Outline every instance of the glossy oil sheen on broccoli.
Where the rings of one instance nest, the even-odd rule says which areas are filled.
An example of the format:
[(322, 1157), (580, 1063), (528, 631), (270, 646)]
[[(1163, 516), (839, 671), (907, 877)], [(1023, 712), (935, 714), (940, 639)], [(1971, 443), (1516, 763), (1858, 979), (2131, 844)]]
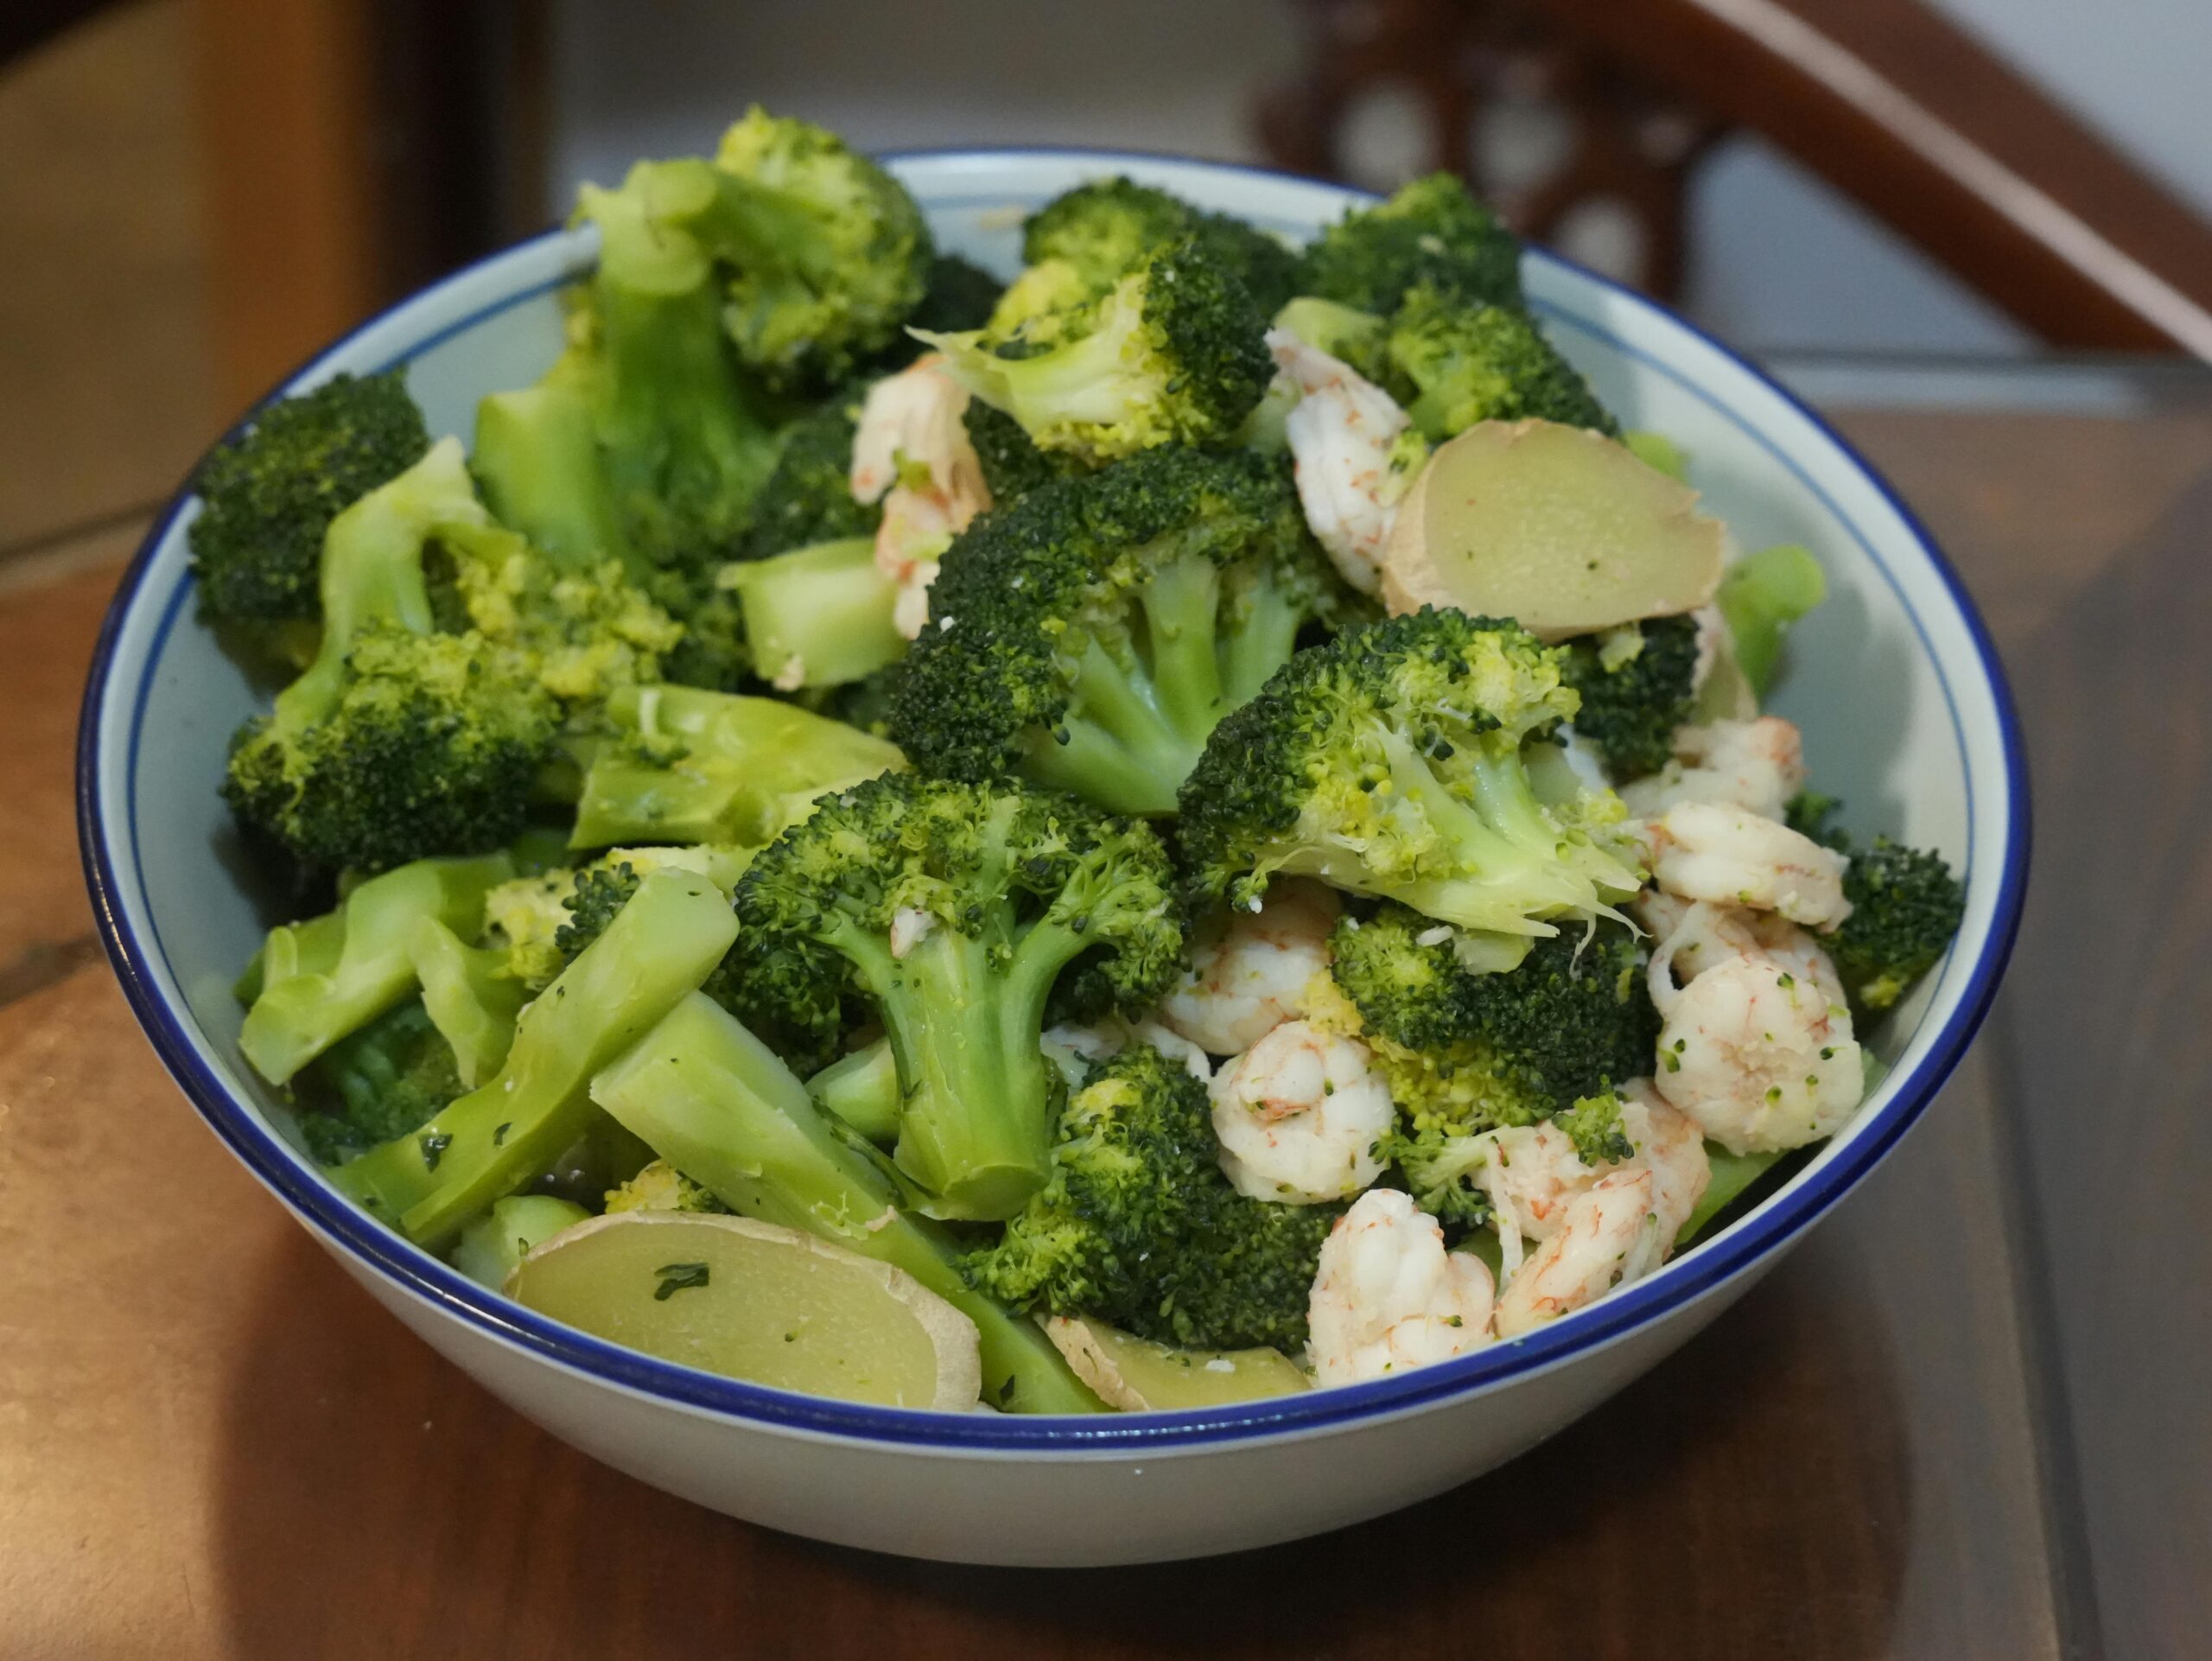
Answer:
[(1698, 649), (1697, 626), (1691, 617), (1685, 615), (1655, 619), (1568, 642), (1564, 674), (1582, 701), (1573, 722), (1575, 733), (1596, 748), (1617, 778), (1636, 778), (1660, 770), (1671, 757), (1673, 733), (1691, 718)]
[(1541, 419), (1617, 436), (1619, 424), (1599, 403), (1581, 374), (1560, 354), (1527, 314), (1497, 304), (1474, 303), (1453, 290), (1426, 283), (1414, 289), (1390, 320), (1387, 349), (1390, 362), (1414, 390), (1407, 411), (1424, 436), (1440, 442), (1480, 421)]
[(1427, 608), (1339, 634), (1294, 657), (1255, 699), (1221, 722), (1181, 792), (1179, 838), (1195, 894), (1204, 900), (1255, 904), (1274, 874), (1312, 875), (1344, 890), (1397, 900), (1434, 919), (1468, 929), (1542, 936), (1607, 913), (1641, 886), (1635, 853), (1618, 828), (1624, 811), (1609, 792), (1548, 808), (1535, 794), (1522, 754), (1522, 740), (1575, 715), (1579, 701), (1562, 678), (1564, 656), (1510, 622)]
[(1249, 699), (1291, 654), (1302, 630), (1346, 611), (1346, 592), (1308, 533), (1287, 469), (1246, 452), (1215, 455), (1174, 449), (1138, 456), (1085, 478), (1052, 484), (984, 519), (953, 544), (931, 594), (931, 617), (897, 682), (892, 732), (919, 767), (971, 780), (1019, 773), (1119, 811), (1157, 817), (1174, 811), (1177, 790), (1219, 719)]
[(405, 387), (404, 370), (359, 378), (340, 374), (314, 390), (269, 404), (246, 430), (209, 455), (194, 482), (202, 506), (188, 533), (201, 612), (210, 620), (260, 629), (287, 623), (310, 624), (320, 615), (319, 570), (324, 536), (333, 519), (353, 501), (404, 471), (420, 459), (430, 442), (421, 415)]
[(1382, 315), (1395, 312), (1411, 290), (1426, 284), (1465, 303), (1484, 303), (1517, 309), (1522, 305), (1518, 242), (1490, 210), (1474, 199), (1458, 177), (1442, 172), (1409, 183), (1375, 207), (1354, 211), (1326, 230), (1305, 251), (1298, 291)]
[(1277, 1205), (1239, 1195), (1221, 1172), (1205, 1090), (1181, 1064), (1135, 1043), (1091, 1072), (1062, 1111), (1049, 1181), (1008, 1223), (1003, 1238), (966, 1259), (966, 1272), (978, 1286), (1011, 1306), (1098, 1318), (1152, 1340), (1198, 1349), (1268, 1345), (1294, 1352), (1305, 1342), (1307, 1302), (1321, 1244), (1342, 1208)]
[(1282, 243), (1231, 215), (1205, 212), (1166, 192), (1118, 176), (1089, 181), (1069, 191), (1030, 216), (1024, 225), (1023, 258), (1032, 267), (1050, 260), (1064, 260), (1075, 268), (1088, 285), (1103, 291), (1161, 245), (1190, 234), (1212, 256), (1236, 275), (1263, 313), (1271, 314), (1294, 293), (1300, 258)]
[(983, 331), (923, 336), (946, 354), (948, 368), (976, 396), (1011, 414), (1040, 447), (1095, 464), (1162, 444), (1225, 444), (1232, 440), (1274, 372), (1264, 342), (1264, 315), (1237, 275), (1188, 236), (1161, 248), (1094, 300), (1079, 283), (1008, 330), (1000, 317)]
[(1157, 995), (1179, 966), (1182, 932), (1166, 852), (1147, 826), (1103, 814), (1070, 798), (1012, 785), (966, 785), (893, 773), (827, 799), (754, 858), (734, 896), (746, 948), (734, 963), (744, 1009), (773, 1009), (800, 1028), (831, 1020), (849, 990), (871, 1003), (893, 1045), (905, 1096), (896, 1154), (899, 1167), (950, 1215), (992, 1219), (1013, 1214), (1048, 1175), (1051, 1083), (1039, 1046), (1046, 1005), (1057, 979), (1080, 957), (1132, 1008)]

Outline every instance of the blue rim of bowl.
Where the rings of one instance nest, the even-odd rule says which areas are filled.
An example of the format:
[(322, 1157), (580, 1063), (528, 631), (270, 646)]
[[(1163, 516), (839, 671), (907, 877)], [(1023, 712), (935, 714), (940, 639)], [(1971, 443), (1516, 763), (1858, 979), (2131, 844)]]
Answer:
[[(1503, 1384), (1592, 1351), (1702, 1298), (1812, 1225), (1876, 1166), (1917, 1119), (1957, 1064), (1986, 1015), (2015, 942), (2024, 903), (2031, 834), (2025, 750), (2012, 696), (1987, 627), (1936, 541), (1881, 476), (1825, 419), (1737, 353), (1694, 324), (1609, 278), (1545, 250), (1529, 251), (1685, 331), (1781, 399), (1864, 475), (1914, 540), (1961, 617), (1996, 710), (2007, 809), (2006, 839), (1986, 945), (1951, 1014), (1911, 1072), (1896, 1078), (1882, 1117), (1796, 1189), (1706, 1243), (1664, 1275), (1625, 1288), (1550, 1328), (1392, 1378), (1228, 1408), (1143, 1415), (1081, 1416), (963, 1416), (862, 1405), (776, 1391), (667, 1363), (552, 1322), (486, 1289), (402, 1239), (304, 1168), (295, 1153), (201, 1061), (181, 1012), (158, 990), (146, 947), (125, 920), (104, 824), (98, 741), (119, 635), (155, 557), (191, 495), (197, 464), (156, 521), (123, 576), (96, 644), (79, 720), (76, 788), (80, 852), (100, 938), (136, 1017), (187, 1098), (234, 1155), (310, 1226), (405, 1290), (483, 1333), (569, 1369), (675, 1404), (784, 1429), (915, 1448), (1004, 1452), (1154, 1450), (1352, 1427)], [(997, 161), (1072, 156), (1100, 164), (1163, 162), (1345, 188), (1284, 170), (1138, 151), (1029, 145), (893, 151), (884, 160)], [(492, 254), (396, 302), (317, 353), (252, 409), (413, 301), (565, 234), (556, 228)]]

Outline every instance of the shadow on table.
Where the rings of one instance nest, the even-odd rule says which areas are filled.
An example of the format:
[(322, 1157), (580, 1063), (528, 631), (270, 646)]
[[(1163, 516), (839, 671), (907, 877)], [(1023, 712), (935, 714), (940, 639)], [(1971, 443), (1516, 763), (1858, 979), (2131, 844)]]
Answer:
[(774, 1657), (1378, 1655), (1757, 1653), (1862, 1657), (1883, 1651), (1910, 1530), (1911, 1497), (1892, 1369), (1861, 1267), (1816, 1241), (1686, 1350), (1566, 1433), (1501, 1472), (1401, 1514), (1314, 1540), (1205, 1562), (1091, 1571), (987, 1570), (912, 1562), (799, 1541), (717, 1517), (617, 1474), (556, 1442), (469, 1384), (372, 1303), (304, 1237), (289, 1236), (268, 1257), (256, 1341), (239, 1356), (212, 1490), (221, 1593), (237, 1656), (296, 1661), (319, 1657)]

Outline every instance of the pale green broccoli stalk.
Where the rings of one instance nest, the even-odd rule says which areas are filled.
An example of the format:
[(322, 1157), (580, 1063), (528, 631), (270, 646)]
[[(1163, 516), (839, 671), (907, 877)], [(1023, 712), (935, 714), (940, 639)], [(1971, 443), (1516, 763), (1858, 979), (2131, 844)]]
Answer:
[(819, 1107), (872, 1142), (888, 1145), (896, 1138), (904, 1092), (899, 1079), (894, 1051), (887, 1037), (880, 1037), (846, 1054), (806, 1079), (806, 1088)]
[(1747, 556), (1726, 570), (1714, 598), (1733, 640), (1735, 659), (1756, 695), (1767, 692), (1779, 667), (1784, 640), (1791, 626), (1821, 603), (1826, 595), (1825, 576), (1815, 557), (1801, 544), (1779, 544)]
[(481, 926), (486, 892), (513, 875), (511, 856), (502, 853), (472, 858), (423, 860), (359, 883), (335, 913), (270, 931), (250, 978), (257, 986), (240, 1032), (240, 1049), (259, 1074), (280, 1085), (334, 1042), (403, 1002), (416, 990), (418, 977), (414, 952), (417, 926), (427, 920), (472, 938)]
[(452, 1265), (471, 1279), (493, 1290), (500, 1290), (523, 1257), (543, 1243), (593, 1214), (580, 1204), (548, 1195), (515, 1195), (495, 1202), (489, 1212), (464, 1230), (452, 1256)]
[(620, 914), (523, 1014), (505, 1063), (493, 1078), (456, 1100), (417, 1130), (358, 1156), (334, 1173), (340, 1187), (417, 1244), (440, 1247), (489, 1206), (543, 1172), (586, 1131), (594, 1114), (587, 1087), (592, 1077), (708, 977), (736, 938), (736, 920), (722, 891), (696, 875), (661, 871), (645, 878)]
[(634, 688), (609, 700), (607, 715), (615, 736), (601, 747), (586, 773), (571, 846), (581, 849), (645, 843), (765, 844), (804, 812), (817, 796), (850, 786), (904, 764), (899, 749), (887, 741), (781, 700), (716, 693), (699, 688)]
[(498, 1071), (510, 1049), (518, 1017), (530, 990), (512, 971), (508, 953), (500, 948), (471, 946), (438, 917), (425, 915), (416, 920), (408, 947), (429, 1017), (453, 1049), (460, 1081), (472, 1089)]
[(696, 994), (683, 1000), (638, 1043), (591, 1080), (592, 1098), (675, 1167), (740, 1214), (817, 1236), (899, 1268), (963, 1311), (979, 1329), (987, 1398), (1003, 1411), (1082, 1414), (1100, 1408), (1038, 1327), (970, 1288), (958, 1271), (959, 1244), (944, 1231), (900, 1209), (899, 1187), (871, 1152), (817, 1110), (806, 1088), (767, 1046), (712, 1001)]
[(861, 537), (810, 545), (770, 557), (727, 566), (717, 581), (736, 595), (757, 673), (781, 692), (831, 687), (861, 680), (903, 658), (909, 644), (893, 620), (899, 585), (878, 566), (873, 538)]

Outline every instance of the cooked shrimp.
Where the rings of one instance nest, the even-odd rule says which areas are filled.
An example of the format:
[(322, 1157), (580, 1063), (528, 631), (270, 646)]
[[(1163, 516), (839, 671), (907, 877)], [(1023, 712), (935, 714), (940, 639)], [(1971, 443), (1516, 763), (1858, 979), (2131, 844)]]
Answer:
[(1704, 1146), (1704, 1135), (1696, 1122), (1661, 1098), (1649, 1080), (1637, 1079), (1620, 1088), (1622, 1128), (1637, 1151), (1633, 1161), (1610, 1168), (1612, 1172), (1637, 1167), (1649, 1170), (1654, 1177), (1653, 1210), (1657, 1222), (1660, 1258), (1671, 1255), (1674, 1242), (1703, 1197), (1711, 1180), (1711, 1163)]
[(927, 616), (927, 592), (945, 546), (989, 505), (988, 492), (963, 419), (971, 394), (943, 368), (943, 356), (928, 353), (902, 372), (879, 380), (868, 391), (856, 426), (849, 482), (856, 501), (883, 501), (884, 515), (875, 541), (877, 566), (901, 586), (893, 619), (908, 639), (918, 636)]
[(1625, 1160), (1593, 1166), (1584, 1160), (1565, 1132), (1549, 1121), (1487, 1133), (1492, 1149), (1477, 1180), (1491, 1199), (1503, 1271), (1510, 1279), (1522, 1263), (1523, 1241), (1547, 1242), (1564, 1226), (1573, 1202), (1607, 1175), (1648, 1169), (1655, 1179), (1654, 1206), (1660, 1230), (1659, 1257), (1663, 1258), (1710, 1181), (1710, 1166), (1696, 1123), (1653, 1095), (1648, 1081), (1636, 1080), (1621, 1089), (1621, 1127), (1634, 1152)]
[(1380, 586), (1380, 560), (1395, 522), (1406, 477), (1393, 466), (1397, 442), (1410, 423), (1408, 416), (1386, 392), (1333, 357), (1309, 346), (1287, 330), (1273, 329), (1265, 339), (1283, 375), (1296, 384), (1301, 395), (1284, 421), (1301, 503), (1311, 531), (1349, 583), (1363, 593), (1374, 594)]
[(1373, 1183), (1384, 1168), (1375, 1145), (1392, 1127), (1396, 1112), (1386, 1085), (1370, 1071), (1370, 1051), (1357, 1040), (1322, 1032), (1300, 1019), (1280, 1024), (1215, 1076), (1211, 1087), (1212, 1122), (1221, 1146), (1220, 1165), (1237, 1191), (1253, 1199), (1316, 1204), (1354, 1194)]
[(1833, 962), (1814, 935), (1775, 913), (1685, 900), (1654, 888), (1643, 891), (1631, 908), (1655, 942), (1670, 951), (1674, 978), (1685, 983), (1710, 964), (1732, 955), (1764, 957), (1811, 981), (1833, 1004), (1844, 1002), (1844, 989)]
[(1334, 891), (1311, 880), (1288, 879), (1272, 885), (1259, 911), (1230, 913), (1225, 924), (1195, 939), (1190, 968), (1158, 1009), (1158, 1018), (1171, 1029), (1213, 1054), (1230, 1055), (1248, 1050), (1275, 1026), (1305, 1013), (1305, 988), (1331, 963), (1328, 939), (1341, 908)]
[(1640, 1278), (1660, 1263), (1669, 1239), (1655, 1206), (1656, 1182), (1651, 1169), (1620, 1169), (1601, 1179), (1570, 1200), (1558, 1229), (1510, 1276), (1497, 1301), (1494, 1327), (1499, 1339), (1510, 1338), (1588, 1304), (1616, 1287)]
[(1679, 987), (1674, 978), (1678, 946), (1670, 939), (1655, 950), (1649, 972), (1649, 992), (1663, 1019), (1654, 1084), (1665, 1101), (1694, 1121), (1703, 1134), (1736, 1154), (1786, 1149), (1831, 1135), (1852, 1117), (1863, 1092), (1862, 1065), (1847, 1010), (1811, 977), (1798, 974), (1764, 955), (1734, 954), (1701, 959), (1699, 971)]
[(1653, 878), (1659, 888), (1683, 898), (1777, 912), (1793, 923), (1829, 928), (1847, 918), (1850, 909), (1841, 883), (1848, 861), (1780, 823), (1743, 810), (1693, 800), (1675, 804), (1651, 825)]
[(1750, 722), (1722, 721), (1680, 728), (1672, 739), (1675, 759), (1657, 774), (1624, 785), (1619, 792), (1633, 813), (1654, 818), (1681, 802), (1699, 802), (1736, 806), (1770, 819), (1779, 819), (1789, 798), (1802, 788), (1805, 778), (1801, 735), (1792, 722), (1770, 715)]
[(1201, 1085), (1211, 1085), (1213, 1074), (1211, 1060), (1205, 1052), (1152, 1018), (1128, 1023), (1116, 1015), (1096, 1025), (1062, 1024), (1045, 1029), (1041, 1036), (1042, 1048), (1073, 1084), (1078, 1082), (1090, 1066), (1113, 1059), (1132, 1041), (1150, 1044), (1167, 1059), (1179, 1061)]
[(1487, 1343), (1495, 1288), (1488, 1267), (1470, 1253), (1446, 1251), (1441, 1227), (1401, 1192), (1380, 1188), (1363, 1194), (1335, 1225), (1323, 1245), (1309, 1301), (1309, 1355), (1322, 1385), (1356, 1383), (1446, 1359)]

